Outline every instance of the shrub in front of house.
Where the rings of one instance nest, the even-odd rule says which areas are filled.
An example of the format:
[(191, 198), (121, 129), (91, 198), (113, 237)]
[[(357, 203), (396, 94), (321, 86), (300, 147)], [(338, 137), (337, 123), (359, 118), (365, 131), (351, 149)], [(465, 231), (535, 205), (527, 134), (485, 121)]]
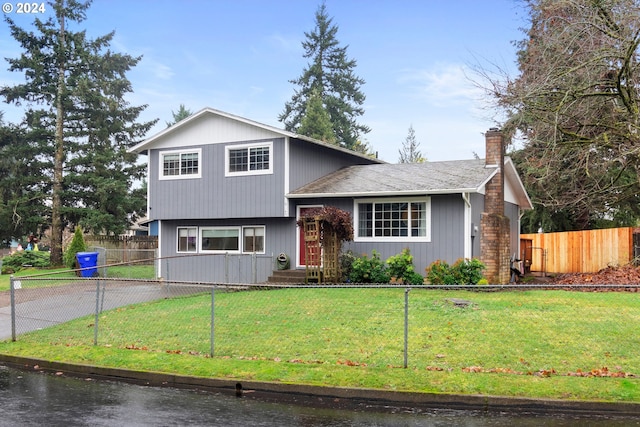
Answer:
[(435, 285), (450, 285), (455, 284), (455, 280), (456, 280), (451, 267), (446, 261), (437, 260), (432, 263), (426, 268), (426, 274), (427, 280), (430, 284)]
[(393, 278), (395, 278), (396, 283), (408, 285), (422, 285), (425, 279), (418, 273), (415, 270), (413, 262), (413, 257), (410, 253), (410, 249), (406, 248), (399, 254), (395, 255), (388, 258), (386, 262), (388, 266), (388, 274)]
[(426, 269), (427, 279), (430, 284), (437, 285), (475, 285), (480, 283), (483, 279), (482, 273), (486, 268), (485, 264), (478, 259), (475, 258), (471, 259), (460, 259), (450, 266), (446, 261), (438, 260), (434, 262)]
[(351, 265), (351, 271), (349, 275), (349, 281), (353, 283), (388, 283), (390, 280), (390, 276), (387, 270), (385, 263), (380, 259), (380, 255), (377, 251), (373, 250), (370, 258), (365, 254), (354, 259)]
[(458, 283), (468, 285), (477, 285), (483, 278), (483, 272), (486, 268), (485, 264), (475, 257), (471, 259), (461, 259), (457, 260), (452, 267)]

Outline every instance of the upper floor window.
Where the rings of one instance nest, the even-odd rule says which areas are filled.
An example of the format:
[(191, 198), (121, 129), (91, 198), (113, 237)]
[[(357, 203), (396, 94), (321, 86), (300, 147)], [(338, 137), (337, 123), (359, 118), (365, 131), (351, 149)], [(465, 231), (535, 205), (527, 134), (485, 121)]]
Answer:
[(429, 198), (411, 199), (402, 200), (398, 199), (362, 200), (356, 202), (356, 236), (356, 240), (376, 240), (381, 241), (394, 240), (398, 241), (411, 240), (430, 241), (430, 229), (429, 225), (430, 215), (430, 207)]
[(244, 175), (267, 174), (272, 174), (272, 142), (265, 143), (226, 146), (225, 171), (225, 176)]
[(195, 150), (181, 151), (170, 151), (160, 152), (160, 168), (161, 170), (160, 179), (198, 178), (201, 176), (201, 166), (200, 164), (201, 152), (200, 148)]

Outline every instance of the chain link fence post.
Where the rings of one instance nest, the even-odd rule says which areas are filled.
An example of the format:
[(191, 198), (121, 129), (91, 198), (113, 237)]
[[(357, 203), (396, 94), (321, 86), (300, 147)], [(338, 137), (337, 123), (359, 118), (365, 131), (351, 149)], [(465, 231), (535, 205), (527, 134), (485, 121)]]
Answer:
[(228, 252), (225, 252), (224, 257), (224, 273), (225, 283), (229, 283), (229, 256)]
[(411, 288), (406, 288), (405, 291), (404, 314), (404, 368), (406, 369), (408, 366), (408, 330), (409, 324), (408, 326), (409, 318), (409, 293), (411, 290)]
[(16, 342), (16, 318), (15, 295), (15, 280), (14, 275), (10, 275), (10, 293), (11, 315), (11, 331), (12, 341)]
[(211, 286), (211, 319), (210, 342), (210, 357), (214, 357), (215, 332), (215, 286)]
[(96, 279), (96, 303), (95, 308), (94, 331), (94, 346), (98, 346), (98, 335), (99, 323), (100, 301), (100, 281)]

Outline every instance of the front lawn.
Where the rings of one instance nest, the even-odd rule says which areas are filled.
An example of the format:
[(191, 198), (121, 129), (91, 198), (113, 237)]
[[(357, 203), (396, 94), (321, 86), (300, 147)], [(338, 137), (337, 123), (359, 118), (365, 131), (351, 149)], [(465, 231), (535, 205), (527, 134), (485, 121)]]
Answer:
[[(0, 353), (76, 363), (219, 378), (440, 393), (459, 393), (544, 398), (640, 402), (640, 331), (640, 297), (637, 293), (541, 291), (481, 292), (430, 290), (418, 286), (409, 292), (408, 368), (403, 368), (404, 344), (404, 289), (313, 288), (216, 293), (214, 357), (210, 357), (211, 294), (206, 293), (129, 306), (100, 314), (99, 346), (93, 346), (93, 316), (20, 336), (17, 342), (0, 342)], [(450, 301), (455, 298), (471, 303), (461, 308)]]

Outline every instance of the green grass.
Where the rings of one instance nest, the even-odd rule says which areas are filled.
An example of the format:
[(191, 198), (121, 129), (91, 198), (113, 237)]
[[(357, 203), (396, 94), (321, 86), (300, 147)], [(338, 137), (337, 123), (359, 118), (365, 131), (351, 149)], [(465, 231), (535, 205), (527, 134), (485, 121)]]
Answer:
[(155, 279), (155, 269), (154, 265), (148, 265), (135, 264), (131, 265), (119, 265), (107, 267), (107, 277), (118, 278), (145, 279)]
[[(67, 268), (50, 269), (30, 268), (23, 268), (12, 275), (17, 278), (28, 276), (39, 276), (65, 279), (64, 278), (76, 277), (74, 272), (73, 272)], [(10, 274), (0, 274), (0, 291), (5, 291), (10, 289)], [(43, 282), (41, 286), (51, 286), (51, 282), (47, 283)], [(68, 280), (63, 282), (67, 285)]]
[[(153, 265), (118, 265), (105, 268), (107, 272), (107, 277), (116, 278), (147, 279), (155, 279), (155, 269)], [(67, 268), (49, 269), (29, 268), (25, 268), (13, 274), (15, 278), (29, 276), (62, 279), (59, 284), (69, 284), (68, 280), (63, 280), (77, 277), (74, 271)], [(5, 291), (10, 289), (10, 274), (0, 274), (0, 291)], [(53, 286), (55, 282), (49, 281), (44, 281), (39, 284), (33, 286)]]
[[(404, 289), (350, 289), (320, 288), (222, 293), (215, 294), (215, 357), (210, 357), (210, 294), (193, 295), (125, 307), (100, 314), (99, 346), (93, 346), (93, 316), (20, 336), (17, 342), (0, 342), (0, 353), (12, 354), (61, 361), (210, 377), (349, 387), (358, 387), (441, 393), (461, 393), (546, 398), (640, 402), (640, 355), (640, 330), (640, 295), (633, 293), (588, 293), (557, 291), (485, 292), (445, 291), (414, 289), (409, 294), (409, 338), (408, 369), (403, 368)], [(461, 298), (473, 302), (465, 308), (455, 307), (447, 298)], [(615, 373), (622, 377), (580, 376), (591, 372), (595, 374)]]

